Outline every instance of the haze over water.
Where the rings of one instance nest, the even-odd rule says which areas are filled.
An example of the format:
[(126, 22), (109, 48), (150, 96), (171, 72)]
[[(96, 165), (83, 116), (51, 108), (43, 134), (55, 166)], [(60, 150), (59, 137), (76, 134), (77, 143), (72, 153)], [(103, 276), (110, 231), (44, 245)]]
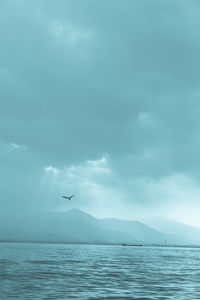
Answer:
[(170, 248), (113, 246), (81, 245), (14, 243), (0, 243), (0, 283), (1, 299), (74, 299), (144, 299), (168, 299), (189, 300), (200, 299), (200, 253), (199, 249), (189, 248)]

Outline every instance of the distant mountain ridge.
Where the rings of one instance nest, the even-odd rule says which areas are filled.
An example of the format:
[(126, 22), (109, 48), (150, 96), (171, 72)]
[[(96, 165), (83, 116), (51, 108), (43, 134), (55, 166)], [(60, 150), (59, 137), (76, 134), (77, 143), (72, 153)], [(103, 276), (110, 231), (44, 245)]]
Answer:
[[(130, 221), (111, 218), (109, 219), (98, 219), (89, 214), (78, 209), (74, 208), (64, 212), (53, 212), (45, 211), (41, 212), (36, 216), (18, 219), (12, 226), (6, 228), (5, 224), (0, 221), (0, 240), (24, 241), (57, 242), (71, 243), (120, 244), (124, 243), (133, 244), (157, 244), (159, 245), (183, 243), (200, 243), (200, 228), (195, 228), (196, 236), (194, 234), (190, 237), (191, 227), (184, 224), (184, 230), (176, 234), (176, 225), (172, 226), (173, 230), (162, 230), (165, 228), (161, 226), (149, 226), (141, 222), (135, 221)], [(189, 230), (187, 235), (183, 236), (187, 229)]]
[(147, 223), (153, 228), (158, 229), (167, 234), (171, 236), (171, 239), (175, 240), (178, 243), (186, 243), (184, 242), (195, 244), (200, 244), (200, 228), (172, 220), (164, 218), (157, 218)]

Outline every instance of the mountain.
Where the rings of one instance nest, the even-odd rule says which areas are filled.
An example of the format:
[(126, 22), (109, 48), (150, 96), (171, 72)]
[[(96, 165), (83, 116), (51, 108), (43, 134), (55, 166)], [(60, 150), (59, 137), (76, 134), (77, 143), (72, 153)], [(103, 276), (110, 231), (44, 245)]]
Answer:
[(94, 243), (118, 243), (116, 244), (125, 243), (133, 244), (148, 243), (159, 243), (163, 244), (166, 237), (166, 235), (142, 223), (134, 221), (129, 221), (114, 219), (98, 219), (78, 209), (72, 209), (65, 212), (42, 212), (34, 217), (28, 217), (23, 219), (17, 220), (13, 227), (2, 231), (3, 226), (0, 226), (0, 239), (4, 239), (21, 240), (27, 240), (57, 242)]
[(98, 227), (96, 223), (97, 219), (88, 214), (76, 209), (71, 210), (66, 212), (42, 212), (38, 215), (33, 217), (29, 217), (21, 219), (16, 222), (13, 227), (6, 228), (6, 227), (0, 226), (0, 240), (27, 240), (51, 242), (62, 242), (85, 243), (117, 243), (132, 242), (136, 243), (137, 241), (133, 239), (130, 235), (123, 232), (117, 231), (108, 230)]
[(160, 230), (169, 236), (169, 242), (171, 243), (184, 244), (200, 244), (200, 228), (172, 220), (163, 218), (156, 218), (149, 221), (147, 223), (155, 229), (159, 229)]
[(159, 231), (152, 228), (140, 222), (136, 221), (129, 221), (116, 219), (112, 218), (113, 219), (105, 219), (99, 220), (99, 223), (101, 227), (106, 229), (109, 230), (120, 230), (131, 235), (132, 236), (141, 243), (153, 243), (164, 244), (165, 240), (168, 236), (164, 234)]
[(98, 219), (89, 214), (78, 209), (72, 209), (65, 212), (55, 212), (43, 211), (34, 216), (26, 216), (28, 217), (9, 221), (4, 218), (0, 218), (0, 240), (19, 241), (59, 242), (70, 243), (120, 244), (124, 243), (131, 244), (160, 244), (158, 245), (186, 244), (200, 245), (200, 228), (170, 220), (164, 219), (156, 219), (149, 221), (147, 225), (141, 222), (135, 221), (130, 221), (111, 218), (109, 219)]

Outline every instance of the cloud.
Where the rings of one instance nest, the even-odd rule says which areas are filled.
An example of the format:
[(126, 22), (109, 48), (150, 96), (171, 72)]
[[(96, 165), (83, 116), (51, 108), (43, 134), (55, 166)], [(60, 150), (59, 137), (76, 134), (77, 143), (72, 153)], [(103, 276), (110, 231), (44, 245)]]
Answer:
[[(115, 173), (109, 164), (109, 158), (104, 157), (95, 161), (87, 161), (80, 165), (73, 165), (68, 168), (58, 170), (51, 167), (44, 168), (46, 173), (48, 171), (49, 176), (45, 186), (48, 197), (44, 209), (51, 210), (64, 211), (74, 207), (80, 208), (89, 212), (97, 217), (115, 217), (127, 219), (146, 220), (153, 217), (160, 217), (171, 218), (183, 222), (195, 225), (200, 225), (197, 212), (197, 207), (199, 210), (199, 203), (200, 189), (197, 182), (192, 178), (186, 175), (180, 173), (176, 173), (156, 179), (141, 176), (141, 177), (124, 178)], [(69, 202), (60, 198), (60, 195), (67, 194), (75, 194), (75, 198)], [(52, 193), (47, 193), (49, 188)]]
[[(161, 206), (164, 198), (166, 203), (184, 196), (179, 192), (178, 197), (172, 189), (168, 179), (178, 181), (177, 174), (181, 174), (181, 181), (188, 177), (187, 187), (195, 195), (197, 190), (194, 182), (198, 182), (200, 175), (198, 165), (200, 136), (199, 105), (199, 55), (200, 45), (198, 29), (200, 24), (199, 17), (200, 4), (196, 1), (160, 1), (156, 0), (128, 1), (124, 2), (116, 0), (95, 2), (90, 0), (82, 1), (67, 1), (59, 0), (59, 4), (51, 0), (37, 1), (1, 1), (0, 20), (1, 41), (0, 72), (0, 82), (2, 86), (0, 93), (1, 104), (0, 117), (0, 161), (1, 165), (0, 176), (4, 184), (1, 192), (2, 198), (0, 206), (9, 211), (10, 207), (22, 209), (32, 208), (39, 209), (49, 206), (57, 208), (66, 206), (61, 203), (56, 206), (58, 193), (64, 192), (64, 182), (68, 184), (70, 193), (78, 185), (78, 191), (84, 194), (85, 207), (100, 214), (107, 213), (102, 207), (101, 202), (109, 204), (108, 214), (115, 211), (124, 215), (133, 204), (135, 211), (142, 212), (142, 208), (159, 207), (160, 215), (166, 208)], [(45, 191), (54, 185), (47, 198)], [(109, 198), (115, 199), (117, 208)], [(9, 190), (10, 185), (14, 187), (15, 192)], [(83, 202), (77, 202), (84, 209)], [(163, 190), (166, 185), (169, 193)], [(157, 192), (160, 197), (153, 197)], [(197, 202), (193, 200), (191, 207)], [(99, 199), (96, 203), (93, 198)]]
[(26, 146), (25, 145), (21, 145), (14, 143), (10, 143), (8, 146), (9, 151), (20, 150), (25, 150), (26, 148)]
[(77, 28), (70, 24), (65, 24), (63, 23), (59, 20), (55, 20), (54, 22), (53, 20), (51, 27), (51, 31), (57, 38), (65, 41), (70, 45), (75, 45), (79, 43), (89, 39), (92, 38), (92, 31), (88, 29), (86, 30), (80, 29), (82, 28)]
[(56, 174), (55, 175), (59, 173), (59, 170), (58, 169), (51, 166), (47, 166), (49, 167), (45, 167), (45, 172), (50, 173)]

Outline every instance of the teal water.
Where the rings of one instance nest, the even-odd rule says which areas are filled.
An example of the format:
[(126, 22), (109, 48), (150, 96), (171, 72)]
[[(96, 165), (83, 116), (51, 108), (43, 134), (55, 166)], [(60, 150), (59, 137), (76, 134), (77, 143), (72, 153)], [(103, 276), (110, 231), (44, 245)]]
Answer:
[(0, 243), (0, 299), (160, 299), (193, 300), (200, 299), (200, 250), (189, 248), (172, 248), (138, 247), (75, 245), (47, 244), (15, 243)]

